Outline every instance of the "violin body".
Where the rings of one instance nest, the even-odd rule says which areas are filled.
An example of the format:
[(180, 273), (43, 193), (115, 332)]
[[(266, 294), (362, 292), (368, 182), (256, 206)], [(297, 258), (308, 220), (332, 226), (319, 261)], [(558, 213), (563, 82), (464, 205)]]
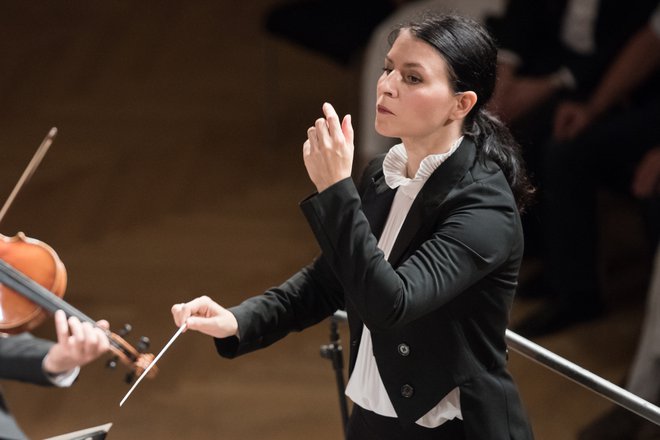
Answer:
[[(59, 297), (63, 297), (67, 283), (67, 276), (65, 266), (52, 248), (46, 244), (36, 239), (26, 237), (25, 233), (19, 232), (15, 237), (8, 237), (0, 234), (0, 259)], [(46, 310), (4, 284), (0, 284), (0, 333), (16, 334), (34, 329), (47, 317)]]

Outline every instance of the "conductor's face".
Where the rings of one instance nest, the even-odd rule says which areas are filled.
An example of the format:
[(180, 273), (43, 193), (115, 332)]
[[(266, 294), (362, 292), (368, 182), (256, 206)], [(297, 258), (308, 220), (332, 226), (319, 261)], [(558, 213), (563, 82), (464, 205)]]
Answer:
[(384, 70), (377, 83), (377, 110), (375, 124), (376, 129), (381, 135), (413, 140), (421, 140), (431, 137), (450, 121), (450, 116), (457, 103), (456, 95), (450, 84), (446, 63), (437, 50), (425, 42), (413, 36), (409, 31), (404, 29), (399, 35), (386, 56)]

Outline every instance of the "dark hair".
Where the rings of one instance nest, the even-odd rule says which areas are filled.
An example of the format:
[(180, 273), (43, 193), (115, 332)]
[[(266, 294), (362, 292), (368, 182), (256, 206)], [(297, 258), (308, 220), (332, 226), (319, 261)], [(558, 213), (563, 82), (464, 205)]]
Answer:
[(521, 212), (531, 199), (535, 190), (528, 178), (520, 151), (520, 147), (506, 126), (485, 108), (494, 91), (496, 81), (497, 59), (497, 49), (492, 38), (483, 26), (474, 20), (465, 17), (453, 15), (435, 15), (427, 14), (419, 19), (396, 29), (389, 35), (389, 41), (392, 45), (402, 29), (407, 29), (415, 37), (427, 43), (436, 49), (446, 62), (450, 82), (455, 92), (474, 91), (478, 97), (477, 102), (464, 121), (463, 134), (474, 139), (478, 149), (478, 156), (481, 160), (490, 159), (500, 167), (505, 175)]

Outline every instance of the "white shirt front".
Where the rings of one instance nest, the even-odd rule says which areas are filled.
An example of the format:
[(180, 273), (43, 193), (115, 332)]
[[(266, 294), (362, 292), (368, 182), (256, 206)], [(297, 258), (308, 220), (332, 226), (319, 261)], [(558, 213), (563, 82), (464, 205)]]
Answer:
[[(446, 153), (427, 156), (421, 163), (416, 175), (412, 178), (406, 177), (407, 154), (403, 144), (396, 145), (389, 150), (383, 162), (383, 170), (386, 183), (393, 189), (398, 188), (378, 245), (387, 260), (405, 219), (417, 195), (430, 176), (460, 145), (463, 137), (459, 137)], [(365, 409), (387, 417), (398, 417), (388, 396), (379, 373), (374, 355), (370, 331), (364, 325), (355, 366), (348, 382), (345, 393), (354, 403)], [(438, 427), (447, 421), (456, 418), (462, 419), (459, 388), (454, 388), (451, 392), (442, 398), (436, 406), (418, 420), (416, 424), (430, 428)]]

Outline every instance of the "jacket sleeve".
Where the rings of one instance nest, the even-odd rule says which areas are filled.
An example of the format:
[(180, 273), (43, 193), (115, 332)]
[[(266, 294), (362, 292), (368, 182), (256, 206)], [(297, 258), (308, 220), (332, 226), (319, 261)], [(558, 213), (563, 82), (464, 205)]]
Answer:
[(362, 210), (357, 190), (350, 179), (345, 179), (304, 202), (302, 207), (326, 259), (344, 289), (347, 300), (353, 304), (364, 322), (373, 331), (399, 328), (442, 306), (493, 271), (510, 257), (513, 240), (518, 239), (519, 225), (511, 195), (501, 188), (485, 183), (473, 183), (462, 189), (458, 196), (444, 202), (441, 215), (432, 232), (398, 268), (393, 268), (378, 248), (376, 238), (371, 234), (368, 222)]
[(239, 305), (229, 309), (237, 318), (240, 337), (215, 339), (216, 348), (221, 356), (231, 358), (268, 346), (282, 338), (292, 331), (300, 331), (321, 321), (343, 307), (343, 295), (337, 282), (323, 256), (319, 256), (313, 263), (301, 270), (280, 286), (270, 289), (263, 294), (248, 299)]
[(42, 385), (53, 385), (46, 375), (42, 367), (43, 360), (50, 348), (55, 343), (42, 339), (36, 338), (26, 332), (20, 335), (5, 337), (0, 337), (0, 378), (5, 379), (22, 381)]

